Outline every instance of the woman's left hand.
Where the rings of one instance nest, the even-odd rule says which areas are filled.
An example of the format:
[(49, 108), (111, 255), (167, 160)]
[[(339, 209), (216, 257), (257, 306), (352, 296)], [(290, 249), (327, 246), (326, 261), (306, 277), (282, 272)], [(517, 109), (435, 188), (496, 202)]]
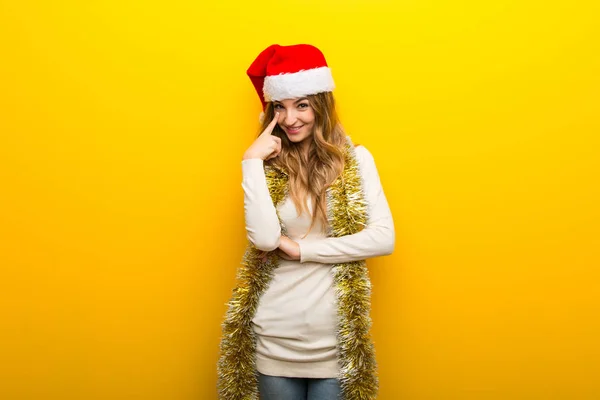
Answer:
[(298, 243), (285, 236), (281, 236), (279, 248), (277, 254), (282, 258), (286, 260), (300, 260), (300, 248)]

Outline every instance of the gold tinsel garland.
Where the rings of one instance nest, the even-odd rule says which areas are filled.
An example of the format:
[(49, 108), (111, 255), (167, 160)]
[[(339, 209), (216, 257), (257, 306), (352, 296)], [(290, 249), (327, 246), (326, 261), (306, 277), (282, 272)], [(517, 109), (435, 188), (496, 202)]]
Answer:
[[(279, 258), (275, 251), (265, 254), (248, 243), (237, 278), (237, 285), (234, 290), (224, 322), (220, 349), (221, 355), (218, 364), (218, 391), (220, 400), (255, 400), (259, 399), (255, 356), (256, 346), (252, 323), (261, 296), (269, 285), (273, 271), (277, 267)], [(334, 264), (333, 269), (338, 319), (337, 323), (338, 361), (340, 368), (339, 378), (342, 388), (343, 400), (370, 400), (376, 398), (378, 387), (374, 349), (369, 333), (371, 324), (370, 313), (371, 286), (365, 261), (358, 261)], [(338, 237), (360, 232), (367, 224), (367, 205), (362, 188), (361, 178), (353, 144), (348, 136), (345, 154), (345, 163), (343, 172), (327, 190), (327, 206), (329, 226), (328, 236)], [(267, 166), (264, 172), (274, 206), (280, 205), (287, 195), (288, 177), (284, 171)]]

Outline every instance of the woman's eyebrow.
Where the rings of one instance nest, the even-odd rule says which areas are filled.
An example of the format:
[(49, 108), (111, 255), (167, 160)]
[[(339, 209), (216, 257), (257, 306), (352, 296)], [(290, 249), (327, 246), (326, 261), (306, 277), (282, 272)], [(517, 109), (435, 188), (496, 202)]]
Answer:
[(306, 97), (302, 97), (304, 98), (301, 98), (295, 101), (294, 103), (296, 104), (300, 102), (309, 99)]

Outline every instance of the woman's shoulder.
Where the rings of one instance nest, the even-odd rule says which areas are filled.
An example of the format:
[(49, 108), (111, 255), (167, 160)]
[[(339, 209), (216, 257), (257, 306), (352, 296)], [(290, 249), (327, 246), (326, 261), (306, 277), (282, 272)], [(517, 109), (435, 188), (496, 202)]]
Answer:
[(360, 144), (354, 144), (354, 152), (356, 156), (356, 157), (360, 164), (365, 165), (365, 163), (373, 163), (374, 161), (373, 156), (371, 153), (364, 145)]

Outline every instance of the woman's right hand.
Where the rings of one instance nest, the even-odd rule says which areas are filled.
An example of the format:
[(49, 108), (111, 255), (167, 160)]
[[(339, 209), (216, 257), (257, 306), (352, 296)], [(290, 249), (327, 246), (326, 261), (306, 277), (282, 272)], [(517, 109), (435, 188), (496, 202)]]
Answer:
[(266, 160), (276, 157), (281, 151), (281, 138), (271, 134), (278, 121), (279, 113), (277, 112), (271, 122), (252, 144), (246, 151), (244, 154), (243, 159), (258, 158)]

